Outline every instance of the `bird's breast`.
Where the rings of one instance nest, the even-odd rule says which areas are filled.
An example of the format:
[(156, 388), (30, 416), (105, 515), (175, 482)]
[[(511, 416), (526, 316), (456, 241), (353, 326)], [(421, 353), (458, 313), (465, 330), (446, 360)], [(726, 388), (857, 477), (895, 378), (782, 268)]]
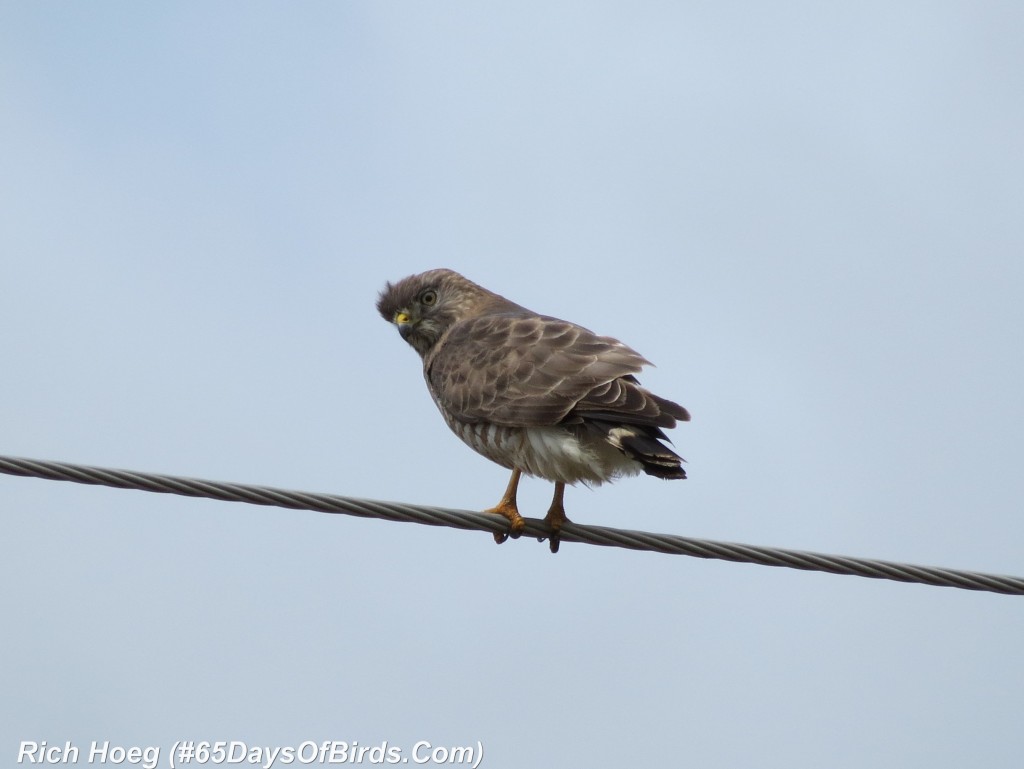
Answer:
[(483, 422), (464, 422), (441, 410), (451, 430), (465, 443), (481, 455), (506, 468), (517, 468), (526, 474), (551, 481), (572, 484), (582, 481), (589, 484), (597, 485), (620, 476), (637, 474), (641, 466), (603, 440), (591, 441), (582, 437), (578, 431), (558, 426), (509, 426)]

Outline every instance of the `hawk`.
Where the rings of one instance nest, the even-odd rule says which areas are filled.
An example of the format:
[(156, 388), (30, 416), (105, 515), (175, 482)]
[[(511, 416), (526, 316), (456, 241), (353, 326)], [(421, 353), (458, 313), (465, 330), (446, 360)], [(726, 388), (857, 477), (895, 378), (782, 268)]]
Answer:
[[(566, 321), (537, 314), (474, 283), (451, 269), (436, 269), (386, 284), (377, 301), (377, 310), (421, 356), (428, 390), (452, 432), (478, 453), (513, 472), (500, 503), (484, 512), (500, 514), (509, 520), (509, 534), (518, 538), (525, 524), (517, 508), (516, 495), (522, 473), (554, 482), (553, 500), (545, 518), (551, 552), (558, 552), (560, 528), (567, 519), (563, 505), (564, 485), (580, 482), (593, 486), (642, 471), (657, 478), (686, 479), (681, 458), (662, 442), (668, 439), (662, 430), (691, 419), (686, 409), (641, 387), (635, 376), (649, 361), (621, 342)], [(494, 539), (500, 544), (509, 536), (499, 532)]]

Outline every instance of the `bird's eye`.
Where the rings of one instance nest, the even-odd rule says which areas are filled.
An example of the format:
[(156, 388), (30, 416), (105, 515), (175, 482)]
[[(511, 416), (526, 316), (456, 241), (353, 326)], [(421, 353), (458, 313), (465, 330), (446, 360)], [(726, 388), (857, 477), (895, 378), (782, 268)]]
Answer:
[(435, 304), (437, 300), (437, 292), (432, 289), (428, 289), (421, 294), (420, 301), (423, 305), (430, 306)]

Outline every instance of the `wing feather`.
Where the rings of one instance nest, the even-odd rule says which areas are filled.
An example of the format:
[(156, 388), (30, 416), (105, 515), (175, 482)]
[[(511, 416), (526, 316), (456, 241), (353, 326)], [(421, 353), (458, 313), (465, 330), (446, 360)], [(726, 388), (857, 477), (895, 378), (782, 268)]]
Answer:
[(615, 339), (597, 335), (585, 328), (554, 318), (513, 313), (484, 315), (458, 322), (448, 330), (425, 363), (424, 372), (432, 394), (441, 407), (466, 422), (482, 421), (511, 426), (537, 426), (579, 422), (596, 419), (621, 423), (666, 427), (674, 426), (676, 419), (689, 419), (684, 408), (644, 390), (633, 375), (649, 362), (632, 349)]

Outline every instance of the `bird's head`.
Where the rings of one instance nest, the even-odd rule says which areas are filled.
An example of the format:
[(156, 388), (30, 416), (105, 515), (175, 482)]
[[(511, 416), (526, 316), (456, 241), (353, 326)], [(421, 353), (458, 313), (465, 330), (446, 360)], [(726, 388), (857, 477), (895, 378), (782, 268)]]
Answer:
[(395, 324), (403, 339), (423, 357), (451, 325), (474, 314), (493, 300), (500, 298), (451, 270), (437, 269), (404, 278), (396, 283), (388, 283), (378, 297), (377, 309), (384, 319)]

